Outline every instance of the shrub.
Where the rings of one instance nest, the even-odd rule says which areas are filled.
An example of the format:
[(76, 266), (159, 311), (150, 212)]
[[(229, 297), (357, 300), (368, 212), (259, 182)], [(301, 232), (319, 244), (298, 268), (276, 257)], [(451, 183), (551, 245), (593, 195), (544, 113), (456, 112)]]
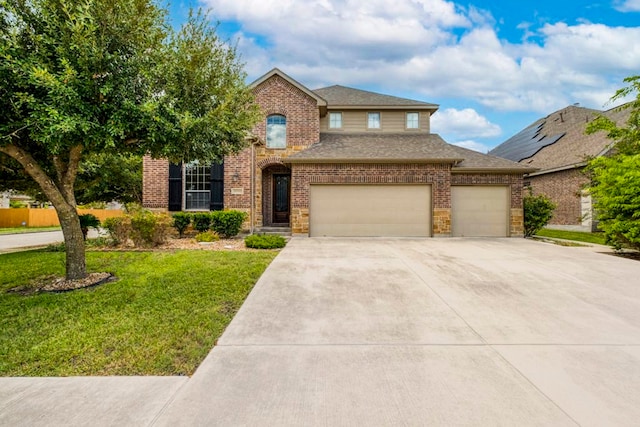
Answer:
[(91, 214), (83, 214), (79, 216), (80, 224), (84, 239), (86, 241), (89, 228), (98, 228), (100, 225), (100, 221), (95, 215)]
[(202, 212), (200, 213), (196, 213), (192, 215), (192, 221), (194, 229), (201, 233), (209, 230), (211, 223), (211, 214)]
[(524, 197), (524, 227), (525, 237), (529, 237), (534, 235), (547, 224), (552, 217), (554, 210), (556, 206), (547, 196), (543, 195), (534, 196), (530, 190), (528, 195)]
[(198, 242), (214, 242), (219, 240), (220, 238), (218, 234), (213, 231), (209, 230), (204, 232), (199, 233), (195, 236), (195, 240)]
[(282, 248), (286, 245), (286, 241), (284, 237), (277, 235), (254, 235), (256, 234), (245, 237), (245, 243), (246, 247), (250, 248), (263, 249), (269, 249)]
[(131, 223), (131, 216), (125, 215), (126, 216), (106, 218), (103, 223), (103, 227), (108, 230), (109, 235), (112, 240), (116, 245), (121, 244), (126, 244), (131, 237), (132, 226)]
[(211, 213), (211, 227), (215, 232), (224, 237), (235, 237), (240, 231), (243, 223), (248, 215), (244, 212), (233, 210), (227, 210), (225, 211), (216, 211)]
[(135, 246), (154, 246), (165, 243), (168, 231), (171, 226), (171, 218), (164, 214), (155, 214), (151, 212), (142, 210), (131, 216), (131, 229), (132, 227), (131, 237)]
[(191, 214), (183, 212), (178, 212), (173, 215), (173, 226), (178, 232), (181, 239), (184, 235), (185, 231), (191, 222)]

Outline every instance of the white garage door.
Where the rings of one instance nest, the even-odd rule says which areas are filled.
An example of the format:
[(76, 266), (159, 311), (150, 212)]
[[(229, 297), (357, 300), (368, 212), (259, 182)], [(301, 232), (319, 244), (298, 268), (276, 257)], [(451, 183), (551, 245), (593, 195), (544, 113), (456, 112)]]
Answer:
[(371, 237), (376, 236), (399, 237), (407, 236), (416, 237), (429, 237), (431, 228), (431, 185), (310, 185), (310, 236), (348, 236)]
[(509, 187), (503, 186), (453, 186), (451, 190), (452, 204), (452, 236), (485, 237), (504, 237), (509, 235), (509, 214), (510, 198)]

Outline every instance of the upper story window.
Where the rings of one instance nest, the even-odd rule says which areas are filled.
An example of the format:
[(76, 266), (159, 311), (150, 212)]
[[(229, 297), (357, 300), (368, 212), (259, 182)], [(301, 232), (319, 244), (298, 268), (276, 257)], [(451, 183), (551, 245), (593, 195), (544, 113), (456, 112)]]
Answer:
[(266, 144), (267, 148), (286, 148), (286, 117), (282, 115), (276, 115), (271, 115), (267, 117), (266, 136)]
[(329, 128), (332, 129), (338, 129), (342, 128), (342, 113), (340, 112), (333, 112), (329, 113)]
[(419, 121), (419, 113), (415, 112), (408, 112), (410, 113), (406, 113), (406, 128), (409, 129), (419, 129), (420, 126)]
[(379, 112), (369, 112), (368, 115), (367, 124), (367, 128), (370, 129), (381, 129), (380, 114)]

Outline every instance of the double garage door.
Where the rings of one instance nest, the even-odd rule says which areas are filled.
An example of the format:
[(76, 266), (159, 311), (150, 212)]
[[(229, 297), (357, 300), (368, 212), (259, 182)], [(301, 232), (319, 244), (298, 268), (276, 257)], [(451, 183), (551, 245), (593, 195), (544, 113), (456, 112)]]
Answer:
[[(431, 235), (432, 214), (431, 185), (389, 185), (310, 185), (310, 236), (379, 237), (427, 237)], [(474, 186), (452, 187), (452, 235), (457, 236), (506, 236), (508, 232), (508, 187)]]

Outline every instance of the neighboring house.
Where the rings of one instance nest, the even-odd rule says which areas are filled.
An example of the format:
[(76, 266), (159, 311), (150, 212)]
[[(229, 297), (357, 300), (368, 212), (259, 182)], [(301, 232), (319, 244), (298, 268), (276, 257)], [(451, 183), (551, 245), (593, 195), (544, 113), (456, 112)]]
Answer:
[(524, 185), (532, 189), (534, 194), (544, 194), (551, 198), (557, 205), (549, 225), (553, 228), (586, 231), (594, 231), (596, 226), (591, 197), (584, 189), (589, 180), (583, 170), (588, 159), (606, 154), (611, 147), (612, 142), (603, 131), (589, 135), (585, 133), (587, 124), (600, 114), (606, 116), (621, 125), (628, 119), (629, 111), (616, 109), (602, 111), (571, 105), (536, 121), (489, 152), (489, 154), (517, 162), (539, 169), (525, 176)]
[(165, 160), (144, 158), (143, 202), (146, 207), (174, 211), (237, 209), (249, 213), (248, 228), (255, 232), (270, 227), (278, 227), (313, 236), (523, 236), (522, 181), (524, 173), (534, 171), (531, 167), (448, 144), (437, 135), (430, 133), (430, 116), (437, 111), (437, 105), (338, 86), (310, 90), (275, 68), (252, 84), (256, 100), (265, 116), (253, 131), (254, 139), (251, 146), (237, 155), (227, 157), (222, 165), (171, 165)]

